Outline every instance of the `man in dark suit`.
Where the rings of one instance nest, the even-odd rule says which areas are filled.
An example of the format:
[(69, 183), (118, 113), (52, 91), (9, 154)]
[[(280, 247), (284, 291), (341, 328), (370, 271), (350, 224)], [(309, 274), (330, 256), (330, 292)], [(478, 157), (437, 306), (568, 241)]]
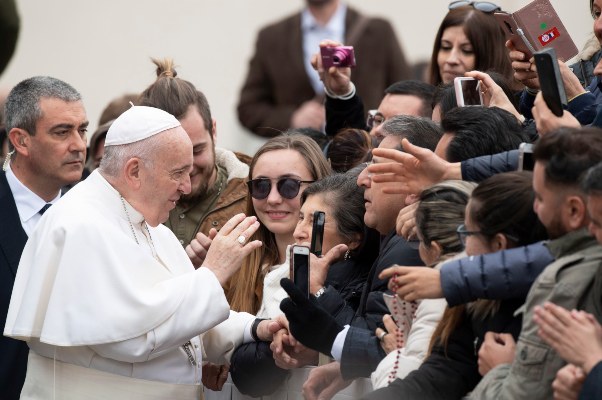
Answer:
[(366, 17), (336, 0), (306, 0), (306, 9), (261, 30), (257, 39), (255, 53), (251, 60), (248, 74), (241, 92), (238, 108), (239, 119), (244, 126), (260, 136), (274, 137), (287, 128), (309, 127), (321, 130), (325, 122), (324, 109), (322, 102), (324, 91), (318, 76), (311, 66), (311, 55), (319, 51), (318, 43), (324, 39), (330, 39), (354, 46), (357, 64), (353, 74), (358, 93), (369, 108), (375, 108), (380, 102), (384, 89), (396, 81), (410, 78), (411, 73), (391, 25), (383, 19)]
[[(10, 151), (0, 172), (0, 256), (0, 326), (4, 329), (6, 318), (19, 261), (27, 239), (48, 207), (59, 199), (62, 187), (80, 180), (84, 165), (86, 149), (86, 134), (88, 122), (80, 94), (65, 82), (49, 77), (35, 77), (23, 81), (14, 87), (7, 98), (5, 107), (6, 129), (8, 134)], [(0, 336), (0, 397), (4, 400), (19, 399), (26, 373), (28, 349), (26, 342)]]

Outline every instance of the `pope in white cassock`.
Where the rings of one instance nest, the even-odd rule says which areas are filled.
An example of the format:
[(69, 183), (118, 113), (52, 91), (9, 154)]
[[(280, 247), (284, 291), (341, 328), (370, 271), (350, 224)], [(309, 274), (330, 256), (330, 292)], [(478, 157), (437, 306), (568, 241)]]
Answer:
[[(199, 399), (201, 395), (201, 369), (202, 353), (200, 335), (228, 318), (229, 307), (221, 286), (239, 267), (242, 259), (262, 243), (247, 240), (260, 226), (255, 217), (234, 216), (215, 237), (201, 269), (195, 270), (181, 245), (169, 229), (162, 225), (180, 195), (190, 192), (190, 173), (193, 154), (190, 139), (174, 117), (158, 109), (147, 107), (132, 107), (114, 122), (107, 134), (104, 157), (99, 168), (69, 192), (45, 214), (25, 247), (19, 266), (4, 332), (6, 336), (27, 341), (30, 349), (26, 381), (21, 395), (21, 399)], [(241, 323), (247, 327), (254, 317), (244, 316)]]

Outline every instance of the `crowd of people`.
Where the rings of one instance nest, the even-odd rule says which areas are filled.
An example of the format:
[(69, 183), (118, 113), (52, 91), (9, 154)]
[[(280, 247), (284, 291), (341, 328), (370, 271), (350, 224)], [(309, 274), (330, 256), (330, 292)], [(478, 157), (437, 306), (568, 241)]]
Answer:
[[(569, 103), (561, 116), (554, 115), (540, 92), (538, 74), (532, 60), (508, 42), (492, 14), (502, 9), (492, 2), (452, 1), (435, 37), (429, 68), (423, 79), (414, 79), (388, 21), (364, 16), (338, 0), (308, 0), (306, 9), (261, 31), (238, 106), (239, 118), (248, 128), (269, 139), (252, 155), (217, 147), (218, 127), (207, 98), (193, 83), (178, 76), (172, 59), (154, 59), (157, 80), (137, 93), (120, 96), (108, 105), (91, 138), (82, 95), (68, 83), (46, 75), (28, 78), (14, 86), (7, 97), (1, 123), (7, 146), (0, 178), (0, 346), (0, 399), (232, 399), (234, 391), (249, 398), (283, 399), (296, 371), (310, 371), (296, 389), (307, 399), (334, 399), (355, 382), (367, 383), (352, 395), (363, 399), (598, 399), (602, 397), (602, 106), (601, 87), (602, 0), (589, 0), (597, 49), (573, 66), (557, 61)], [(318, 210), (325, 214), (320, 254), (310, 254), (307, 293), (291, 280), (293, 249), (312, 243)], [(483, 105), (458, 107), (453, 80), (464, 75), (479, 81)], [(320, 49), (352, 44), (358, 52), (357, 67), (323, 66)], [(525, 161), (532, 147), (533, 168)]]

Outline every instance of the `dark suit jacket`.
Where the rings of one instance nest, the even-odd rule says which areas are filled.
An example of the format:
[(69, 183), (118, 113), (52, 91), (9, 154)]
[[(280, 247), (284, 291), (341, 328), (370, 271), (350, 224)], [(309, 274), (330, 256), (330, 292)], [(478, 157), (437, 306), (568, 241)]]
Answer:
[[(293, 112), (304, 102), (317, 97), (311, 85), (304, 66), (303, 59), (301, 21), (301, 12), (296, 14), (261, 30), (258, 35), (255, 53), (250, 62), (249, 71), (241, 92), (238, 108), (238, 115), (241, 122), (245, 127), (262, 136), (272, 137), (287, 129)], [(357, 65), (352, 72), (352, 79), (367, 108), (375, 108), (380, 104), (384, 90), (391, 84), (400, 80), (410, 78), (411, 73), (391, 25), (387, 21), (377, 18), (370, 18), (355, 43), (351, 43), (355, 49)], [(348, 7), (345, 21), (346, 35), (350, 34), (354, 25), (361, 19), (358, 12)]]
[[(22, 227), (14, 199), (6, 178), (4, 171), (0, 171), (0, 327), (3, 332), (13, 287), (18, 266), (23, 249), (28, 238)], [(1, 336), (0, 341), (0, 397), (4, 400), (18, 399), (25, 378), (27, 363), (28, 347), (25, 342)]]

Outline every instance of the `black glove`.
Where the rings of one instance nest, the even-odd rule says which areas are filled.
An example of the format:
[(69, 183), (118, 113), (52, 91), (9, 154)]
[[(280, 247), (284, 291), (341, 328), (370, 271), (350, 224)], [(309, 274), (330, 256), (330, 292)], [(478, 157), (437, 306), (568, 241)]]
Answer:
[(289, 278), (284, 278), (279, 282), (290, 297), (283, 299), (280, 305), (280, 309), (284, 312), (289, 322), (290, 333), (305, 346), (318, 351), (324, 354), (331, 355), (332, 346), (337, 335), (344, 328), (332, 316), (318, 305), (314, 296), (309, 298), (297, 288)]

